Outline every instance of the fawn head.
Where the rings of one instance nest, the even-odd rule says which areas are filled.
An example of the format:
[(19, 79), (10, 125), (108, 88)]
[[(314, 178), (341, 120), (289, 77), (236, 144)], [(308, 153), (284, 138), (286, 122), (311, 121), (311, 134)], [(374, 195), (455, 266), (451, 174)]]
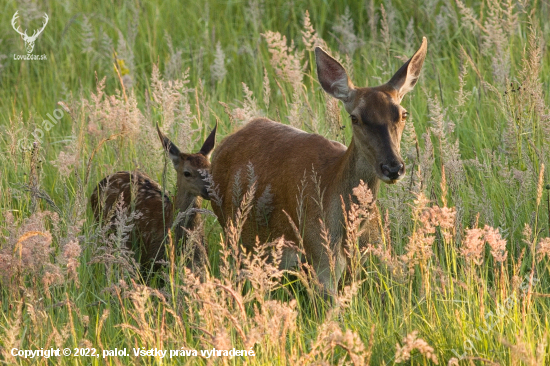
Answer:
[(342, 65), (319, 47), (315, 49), (318, 78), (323, 89), (332, 96), (342, 101), (351, 118), (354, 143), (360, 152), (374, 168), (378, 178), (387, 183), (394, 183), (403, 177), (405, 170), (405, 165), (400, 155), (400, 141), (408, 113), (400, 104), (402, 99), (406, 93), (412, 90), (418, 79), (427, 51), (427, 40), (423, 38), (422, 44), (415, 54), (403, 65), (387, 83), (377, 87), (358, 87), (354, 86)]
[(208, 184), (205, 180), (205, 171), (210, 168), (210, 164), (208, 157), (214, 147), (217, 125), (214, 128), (203, 144), (199, 152), (194, 154), (183, 153), (162, 133), (157, 124), (157, 132), (164, 148), (173, 164), (177, 174), (177, 186), (178, 192), (188, 192), (193, 195), (202, 197), (205, 199), (209, 199), (208, 189), (207, 191)]

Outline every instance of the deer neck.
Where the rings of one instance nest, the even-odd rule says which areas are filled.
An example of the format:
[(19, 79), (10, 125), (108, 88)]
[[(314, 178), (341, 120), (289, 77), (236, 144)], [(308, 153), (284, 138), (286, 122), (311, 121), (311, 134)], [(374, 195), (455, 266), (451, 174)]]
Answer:
[[(193, 208), (197, 208), (201, 206), (202, 198), (193, 195), (186, 191), (181, 192), (179, 188), (175, 198), (175, 210), (180, 213), (182, 213), (188, 210)], [(175, 238), (177, 243), (181, 238), (185, 238), (185, 232), (183, 228), (190, 230), (194, 230), (198, 226), (200, 217), (194, 212), (189, 212), (177, 225), (175, 229)]]
[(368, 161), (366, 157), (356, 143), (355, 138), (353, 138), (347, 150), (339, 162), (333, 181), (336, 185), (334, 192), (340, 202), (340, 194), (347, 203), (350, 194), (353, 199), (352, 189), (359, 185), (361, 180), (368, 186), (372, 193), (374, 198), (376, 199), (380, 183), (380, 181), (376, 174), (375, 169)]
[[(201, 198), (193, 195), (186, 191), (181, 192), (179, 188), (175, 198), (175, 208), (180, 212), (184, 212), (189, 209), (196, 208), (200, 207), (202, 200)], [(193, 218), (196, 216), (193, 212), (187, 216), (186, 222), (190, 222), (189, 218)], [(189, 228), (187, 225), (184, 227)]]

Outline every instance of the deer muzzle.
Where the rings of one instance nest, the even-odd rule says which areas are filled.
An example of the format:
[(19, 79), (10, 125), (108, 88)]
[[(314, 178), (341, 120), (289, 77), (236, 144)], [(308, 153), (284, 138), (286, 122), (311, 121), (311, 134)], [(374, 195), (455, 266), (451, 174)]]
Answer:
[(383, 181), (387, 183), (394, 183), (403, 177), (405, 173), (405, 166), (403, 162), (394, 160), (388, 164), (381, 164), (380, 168), (383, 176)]

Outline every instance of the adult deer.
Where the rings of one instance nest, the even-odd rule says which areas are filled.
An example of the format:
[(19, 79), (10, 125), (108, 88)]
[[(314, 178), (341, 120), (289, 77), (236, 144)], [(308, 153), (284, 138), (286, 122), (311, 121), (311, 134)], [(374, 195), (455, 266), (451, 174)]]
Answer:
[(11, 23), (14, 30), (21, 35), (22, 39), (24, 40), (26, 49), (29, 54), (33, 51), (35, 41), (45, 28), (47, 24), (49, 19), (47, 14), (44, 14), (44, 19), (42, 27), (40, 30), (34, 30), (33, 34), (30, 36), (27, 35), (27, 29), (23, 32), (19, 30), (19, 26), (16, 27), (16, 23), (18, 16), (18, 12), (17, 10), (12, 19)]
[[(318, 78), (323, 89), (332, 96), (342, 101), (346, 110), (350, 115), (353, 134), (349, 147), (315, 134), (310, 134), (295, 128), (263, 118), (254, 119), (241, 129), (223, 140), (213, 154), (211, 172), (222, 202), (221, 206), (212, 201), (213, 208), (223, 227), (231, 219), (234, 208), (231, 200), (236, 173), (245, 171), (247, 165), (251, 163), (255, 169), (257, 198), (269, 189), (272, 199), (270, 216), (263, 221), (247, 219), (242, 231), (243, 245), (250, 250), (254, 249), (256, 234), (262, 242), (282, 236), (293, 241), (298, 240), (286, 214), (297, 224), (302, 209), (302, 237), (306, 258), (315, 270), (327, 293), (334, 294), (347, 262), (343, 241), (346, 236), (342, 204), (342, 198), (348, 208), (352, 190), (362, 180), (367, 184), (375, 198), (381, 181), (391, 184), (402, 178), (405, 172), (405, 166), (400, 154), (400, 141), (408, 113), (400, 104), (405, 94), (412, 90), (418, 79), (427, 51), (427, 41), (424, 37), (420, 48), (395, 74), (387, 83), (380, 86), (363, 88), (354, 86), (342, 65), (320, 48), (315, 49)], [(320, 213), (318, 195), (314, 182), (300, 183), (305, 175), (312, 175), (313, 170), (320, 185), (324, 215)], [(292, 249), (284, 249), (282, 266), (288, 268), (297, 264), (298, 257)], [(330, 237), (330, 251), (322, 244), (320, 220), (322, 216)], [(381, 235), (377, 229), (370, 231), (372, 235)]]
[[(91, 197), (91, 205), (96, 221), (114, 222), (115, 206), (121, 198), (125, 207), (130, 208), (140, 213), (133, 221), (135, 236), (129, 239), (126, 245), (131, 248), (133, 239), (137, 239), (140, 244), (139, 252), (141, 265), (150, 266), (156, 261), (164, 258), (165, 250), (165, 241), (168, 231), (174, 223), (174, 209), (182, 213), (187, 212), (184, 216), (183, 221), (176, 223), (174, 239), (176, 244), (181, 239), (186, 240), (185, 229), (192, 230), (199, 226), (199, 218), (194, 209), (201, 207), (201, 198), (209, 199), (204, 173), (208, 172), (210, 165), (208, 157), (215, 144), (216, 126), (206, 140), (198, 153), (192, 154), (181, 153), (177, 147), (163, 134), (157, 126), (157, 132), (164, 148), (172, 162), (177, 174), (177, 191), (174, 205), (159, 185), (145, 174), (137, 171), (131, 172), (124, 171), (113, 174), (100, 181), (94, 190)], [(200, 258), (200, 253), (195, 249), (194, 261)]]

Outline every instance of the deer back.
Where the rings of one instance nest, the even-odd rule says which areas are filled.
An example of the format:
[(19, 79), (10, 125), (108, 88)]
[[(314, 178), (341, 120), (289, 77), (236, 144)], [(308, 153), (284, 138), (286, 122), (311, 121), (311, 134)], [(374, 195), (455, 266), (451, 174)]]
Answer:
[(171, 227), (173, 216), (173, 205), (170, 199), (162, 190), (160, 186), (144, 173), (137, 171), (132, 172), (122, 171), (111, 175), (100, 181), (94, 190), (91, 197), (91, 206), (96, 220), (114, 226), (116, 218), (116, 207), (119, 202), (129, 211), (133, 211), (138, 214), (131, 223), (134, 227), (133, 233), (125, 244), (128, 248), (132, 248), (132, 241), (139, 242), (139, 248), (135, 248), (140, 255), (140, 262), (145, 265), (164, 257), (164, 248), (163, 241), (167, 233), (167, 228)]

